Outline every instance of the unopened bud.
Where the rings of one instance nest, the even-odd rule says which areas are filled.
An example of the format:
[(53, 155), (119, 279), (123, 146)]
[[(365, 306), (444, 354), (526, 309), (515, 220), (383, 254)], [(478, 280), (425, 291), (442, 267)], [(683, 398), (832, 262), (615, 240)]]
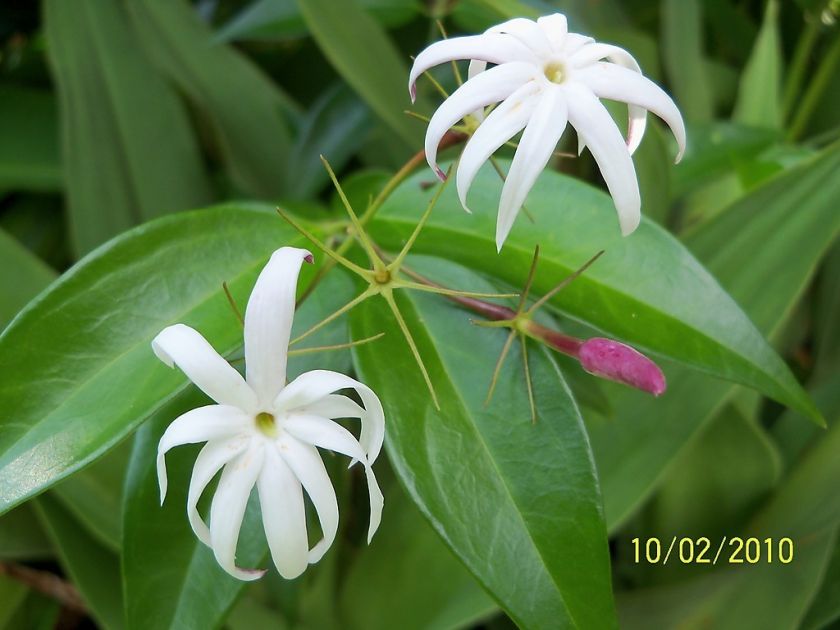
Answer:
[(662, 371), (651, 359), (629, 346), (613, 340), (595, 337), (585, 341), (581, 346), (578, 353), (578, 359), (585, 370), (594, 375), (628, 385), (659, 397), (666, 389), (666, 380)]

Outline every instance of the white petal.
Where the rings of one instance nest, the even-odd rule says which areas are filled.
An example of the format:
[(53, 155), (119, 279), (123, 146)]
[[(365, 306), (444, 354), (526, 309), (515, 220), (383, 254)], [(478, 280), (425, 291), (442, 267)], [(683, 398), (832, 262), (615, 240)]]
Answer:
[(485, 33), (501, 33), (508, 34), (518, 40), (533, 51), (536, 56), (543, 59), (550, 56), (552, 52), (551, 43), (544, 32), (535, 21), (525, 18), (514, 18), (488, 29)]
[(442, 180), (444, 175), (437, 163), (437, 148), (444, 134), (457, 122), (479, 108), (503, 100), (519, 87), (536, 76), (536, 67), (531, 64), (516, 62), (497, 66), (467, 81), (442, 103), (429, 122), (425, 139), (425, 153), (430, 166)]
[(618, 213), (622, 233), (626, 236), (635, 230), (640, 221), (640, 209), (641, 203), (637, 179), (632, 160), (620, 132), (606, 109), (589, 89), (581, 84), (574, 82), (562, 86), (568, 95), (568, 109), (569, 121), (582, 137), (595, 159), (612, 197)]
[(567, 120), (567, 111), (563, 92), (558, 87), (552, 87), (545, 90), (541, 95), (528, 125), (523, 133), (501, 193), (496, 233), (497, 250), (500, 250), (512, 227), (515, 218), (537, 178), (548, 162), (566, 126)]
[(315, 415), (331, 419), (344, 418), (362, 418), (366, 413), (364, 409), (349, 397), (338, 394), (330, 394), (318, 400), (299, 409), (300, 413), (308, 415)]
[(260, 406), (266, 409), (285, 384), (288, 347), (294, 314), (297, 282), (303, 260), (312, 261), (312, 254), (304, 249), (284, 247), (275, 251), (259, 276), (249, 299), (245, 315), (245, 348), (246, 380), (257, 395)]
[(554, 51), (558, 53), (563, 52), (566, 38), (568, 31), (568, 25), (566, 17), (562, 14), (557, 13), (551, 15), (539, 17), (537, 21), (545, 36), (549, 41)]
[(368, 536), (369, 543), (380, 524), (384, 500), (371, 466), (364, 453), (361, 446), (355, 439), (350, 432), (339, 425), (329, 420), (315, 416), (295, 416), (287, 419), (283, 426), (292, 436), (306, 443), (350, 456), (355, 461), (361, 461), (365, 467), (366, 478), (368, 487), (371, 512)]
[(287, 579), (292, 579), (302, 574), (308, 565), (308, 546), (305, 511), (301, 484), (293, 472), (280, 456), (274, 444), (267, 444), (265, 448), (265, 465), (257, 483), (259, 494), (264, 528), (273, 562), (282, 576)]
[(277, 411), (292, 411), (307, 407), (317, 402), (329, 394), (342, 389), (354, 389), (359, 395), (365, 407), (365, 412), (361, 419), (360, 442), (368, 459), (371, 463), (376, 460), (381, 449), (384, 438), (385, 428), (384, 412), (380, 401), (374, 392), (367, 386), (351, 378), (336, 372), (321, 370), (314, 370), (301, 375), (291, 382), (278, 396), (274, 404)]
[(256, 396), (238, 372), (214, 350), (202, 335), (192, 328), (182, 324), (177, 324), (166, 328), (157, 335), (152, 342), (152, 348), (158, 358), (170, 367), (177, 365), (193, 383), (214, 400), (220, 404), (236, 406), (248, 412), (256, 411)]
[(251, 440), (246, 437), (239, 437), (233, 439), (212, 441), (207, 443), (199, 453), (194, 465), (189, 488), (187, 504), (187, 513), (190, 524), (197, 537), (207, 546), (211, 546), (210, 531), (197, 510), (197, 504), (205, 488), (222, 467), (245, 450)]
[(210, 405), (188, 411), (177, 418), (170, 424), (159, 441), (157, 456), (157, 471), (159, 483), (161, 503), (163, 503), (167, 489), (167, 477), (165, 463), (165, 455), (170, 449), (181, 445), (208, 441), (220, 438), (234, 437), (247, 429), (250, 423), (250, 417), (237, 407), (222, 405)]
[(416, 81), (419, 76), (429, 69), (439, 64), (455, 60), (474, 59), (497, 64), (501, 64), (513, 61), (535, 61), (533, 53), (528, 48), (512, 37), (496, 34), (483, 34), (474, 36), (460, 37), (439, 41), (432, 44), (425, 49), (417, 56), (411, 69), (409, 80), (409, 90), (413, 103), (416, 93)]
[[(583, 47), (571, 57), (571, 63), (577, 68), (585, 69), (600, 60), (605, 58), (622, 67), (641, 75), (641, 68), (633, 56), (622, 48), (607, 44), (594, 43)], [(626, 142), (631, 155), (635, 152), (640, 144), (645, 132), (647, 114), (646, 109), (635, 104), (631, 101), (621, 100), (628, 103), (628, 125)], [(577, 72), (574, 79), (578, 79)]]
[(248, 581), (257, 579), (264, 574), (265, 570), (241, 569), (235, 565), (236, 546), (250, 493), (263, 467), (264, 452), (260, 444), (249, 448), (227, 464), (223, 471), (215, 494), (212, 501), (210, 515), (210, 534), (211, 546), (218, 563), (227, 573), (239, 579)]
[(522, 86), (490, 113), (486, 119), (477, 129), (466, 145), (459, 160), (456, 176), (456, 185), (460, 201), (465, 210), (469, 211), (466, 200), (468, 191), (481, 166), (496, 150), (525, 127), (534, 109), (537, 99), (536, 95), (540, 89), (540, 83), (533, 81)]
[[(469, 64), (467, 76), (468, 80), (485, 71), (488, 65), (486, 61), (472, 59)], [(480, 124), (484, 119), (484, 108), (482, 107), (476, 110), (471, 114)]]
[(565, 40), (563, 54), (567, 57), (573, 55), (582, 48), (587, 45), (596, 42), (592, 37), (586, 36), (576, 33), (568, 33)]
[[(656, 84), (642, 75), (614, 64), (600, 62), (576, 72), (575, 78), (588, 86), (596, 96), (624, 102), (653, 112), (668, 124), (677, 141), (679, 149), (676, 161), (680, 160), (685, 150), (686, 134), (683, 119), (674, 101)], [(630, 138), (633, 134), (632, 125), (628, 133), (628, 147), (631, 153), (634, 148)]]
[(320, 455), (315, 447), (301, 442), (289, 435), (282, 440), (279, 450), (281, 456), (302, 484), (311, 500), (320, 521), (323, 537), (308, 553), (308, 560), (311, 565), (318, 562), (330, 547), (335, 539), (338, 528), (339, 518), (338, 506), (334, 489)]

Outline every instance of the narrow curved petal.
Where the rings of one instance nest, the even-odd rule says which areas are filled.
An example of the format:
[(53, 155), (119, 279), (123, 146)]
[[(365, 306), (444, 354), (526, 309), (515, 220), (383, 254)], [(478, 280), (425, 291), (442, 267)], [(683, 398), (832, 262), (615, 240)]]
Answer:
[[(641, 68), (633, 56), (622, 48), (608, 44), (592, 43), (591, 45), (583, 46), (570, 60), (575, 67), (585, 70), (602, 59), (607, 59), (617, 65), (637, 73), (641, 75)], [(631, 156), (636, 151), (641, 142), (645, 132), (647, 115), (646, 109), (625, 100), (628, 104), (628, 123), (626, 143)]]
[(320, 521), (323, 537), (308, 553), (308, 563), (313, 564), (319, 561), (334, 542), (338, 528), (339, 512), (335, 491), (320, 455), (315, 447), (301, 442), (290, 436), (286, 436), (279, 448), (280, 455), (303, 486), (313, 505)]
[(265, 464), (257, 482), (264, 528), (273, 562), (281, 575), (287, 579), (293, 579), (302, 574), (308, 565), (309, 548), (308, 544), (304, 503), (301, 483), (279, 454), (275, 444), (266, 444), (265, 449)]
[(384, 504), (384, 499), (373, 472), (370, 462), (365, 456), (361, 446), (355, 439), (350, 432), (332, 421), (314, 416), (299, 416), (290, 418), (284, 423), (284, 427), (291, 435), (305, 443), (322, 448), (347, 455), (355, 461), (361, 461), (364, 465), (369, 494), (370, 507), (371, 511), (368, 538), (369, 543), (381, 523), (381, 515)]
[(416, 82), (420, 75), (436, 65), (455, 60), (473, 59), (496, 64), (500, 64), (516, 61), (534, 62), (534, 56), (530, 49), (515, 38), (499, 34), (482, 34), (473, 36), (459, 37), (435, 42), (422, 51), (416, 58), (410, 72), (409, 83), (409, 91), (413, 102), (416, 96)]
[(634, 165), (620, 132), (606, 109), (589, 89), (580, 84), (573, 83), (563, 86), (568, 95), (568, 109), (569, 121), (589, 148), (597, 163), (615, 204), (618, 214), (622, 233), (626, 236), (635, 230), (640, 221), (641, 200)]
[[(469, 62), (467, 77), (468, 81), (487, 69), (488, 62), (474, 59)], [(484, 106), (474, 111), (471, 115), (480, 123), (484, 120)]]
[(591, 37), (575, 33), (568, 33), (564, 43), (563, 51), (565, 56), (569, 57), (574, 54), (586, 45), (594, 43), (596, 41)]
[(187, 508), (188, 519), (195, 534), (207, 547), (212, 547), (211, 542), (210, 530), (198, 512), (197, 504), (205, 488), (222, 467), (244, 451), (250, 442), (249, 438), (240, 437), (228, 440), (216, 440), (208, 443), (203, 447), (195, 461), (192, 474), (188, 493)]
[(559, 53), (563, 52), (568, 32), (568, 24), (565, 15), (557, 13), (551, 15), (539, 17), (537, 23), (550, 43), (554, 52)]
[(283, 247), (274, 252), (259, 276), (247, 304), (244, 325), (246, 380), (256, 394), (261, 409), (266, 409), (285, 384), (288, 348), (294, 314), (297, 282), (301, 266), (304, 260), (312, 262), (312, 255), (308, 250), (289, 247)]
[(467, 204), (467, 194), (476, 175), (486, 160), (498, 149), (526, 126), (538, 100), (539, 84), (533, 80), (519, 88), (489, 114), (466, 144), (459, 161), (456, 176), (457, 191), (463, 208), (469, 212)]
[(485, 32), (489, 34), (494, 33), (508, 34), (532, 50), (537, 57), (544, 58), (550, 56), (552, 52), (551, 42), (542, 29), (535, 21), (525, 18), (520, 17), (511, 19), (490, 28)]
[(552, 87), (543, 92), (520, 141), (501, 193), (497, 223), (496, 238), (497, 249), (500, 250), (511, 229), (516, 216), (541, 171), (545, 168), (566, 126), (567, 120), (567, 112), (564, 95), (558, 87)]
[(217, 489), (212, 501), (210, 513), (210, 534), (211, 546), (217, 561), (226, 572), (239, 579), (249, 581), (260, 578), (266, 570), (244, 569), (235, 566), (236, 549), (240, 530), (251, 491), (257, 480), (263, 467), (264, 451), (258, 446), (252, 446), (228, 463), (223, 470)]
[(157, 335), (152, 342), (152, 348), (157, 357), (171, 368), (177, 365), (194, 384), (211, 398), (220, 404), (236, 406), (246, 411), (252, 412), (256, 410), (257, 399), (254, 393), (239, 373), (213, 349), (203, 336), (191, 327), (181, 324), (176, 324), (166, 328)]
[(676, 161), (679, 162), (685, 150), (686, 132), (682, 117), (674, 101), (656, 84), (642, 75), (614, 64), (599, 62), (577, 72), (575, 78), (586, 85), (598, 97), (625, 102), (653, 112), (668, 124), (677, 141), (679, 149)]
[(457, 122), (477, 109), (505, 99), (518, 88), (536, 76), (536, 67), (532, 64), (516, 62), (497, 66), (478, 75), (465, 83), (446, 99), (436, 111), (429, 123), (425, 139), (425, 153), (430, 166), (442, 180), (444, 175), (437, 164), (437, 148), (444, 134)]
[(361, 419), (360, 442), (368, 459), (371, 463), (376, 460), (381, 449), (384, 438), (385, 428), (384, 412), (380, 400), (372, 390), (362, 383), (340, 373), (324, 370), (314, 370), (301, 375), (287, 385), (274, 402), (276, 410), (293, 411), (305, 408), (319, 401), (327, 395), (342, 389), (354, 389), (359, 395), (365, 407), (365, 412)]
[(165, 462), (165, 455), (170, 449), (181, 445), (208, 441), (217, 439), (234, 437), (247, 429), (250, 423), (250, 417), (237, 407), (225, 405), (210, 405), (188, 411), (177, 418), (170, 424), (159, 441), (157, 456), (157, 470), (160, 492), (161, 503), (163, 503), (167, 489), (167, 478)]
[(366, 412), (365, 409), (349, 397), (338, 394), (328, 394), (322, 398), (300, 409), (299, 412), (306, 415), (315, 415), (331, 419), (344, 418), (363, 418)]

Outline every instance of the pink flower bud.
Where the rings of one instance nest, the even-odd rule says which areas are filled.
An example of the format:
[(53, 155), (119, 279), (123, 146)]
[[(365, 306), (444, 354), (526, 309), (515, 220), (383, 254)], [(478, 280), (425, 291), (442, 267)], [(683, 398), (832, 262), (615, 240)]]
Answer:
[(657, 396), (661, 395), (666, 389), (666, 382), (665, 377), (661, 370), (653, 361), (634, 349), (622, 343), (609, 339), (596, 337), (585, 341), (580, 348), (578, 355), (581, 364), (586, 371), (597, 376), (625, 384)]

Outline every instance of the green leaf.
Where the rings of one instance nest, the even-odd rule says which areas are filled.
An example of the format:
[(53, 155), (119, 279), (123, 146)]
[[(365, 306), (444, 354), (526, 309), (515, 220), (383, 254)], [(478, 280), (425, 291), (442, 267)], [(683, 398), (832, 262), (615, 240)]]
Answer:
[[(778, 332), (802, 294), (819, 261), (840, 229), (840, 218), (834, 202), (840, 185), (831, 175), (840, 167), (840, 149), (833, 147), (808, 164), (793, 169), (763, 185), (692, 235), (689, 245), (746, 310), (762, 332), (772, 337)], [(589, 428), (603, 489), (608, 525), (611, 530), (623, 522), (651, 491), (680, 451), (736, 390), (729, 385), (677, 368), (667, 370), (668, 394), (657, 400), (626, 390), (612, 400), (618, 413), (608, 422), (589, 423)], [(668, 421), (678, 417), (680, 422)]]
[(779, 129), (782, 124), (782, 71), (783, 57), (779, 29), (779, 5), (777, 0), (769, 0), (766, 6), (763, 24), (754, 45), (752, 52), (741, 77), (738, 98), (733, 115), (734, 120), (749, 125)]
[[(196, 448), (185, 447), (176, 449), (167, 454), (169, 488), (164, 506), (160, 506), (156, 464), (157, 444), (165, 428), (182, 413), (208, 402), (205, 396), (193, 392), (179, 397), (164, 407), (138, 431), (125, 488), (122, 516), (123, 524), (123, 577), (126, 596), (127, 627), (142, 629), (219, 627), (245, 583), (228, 576), (218, 565), (211, 550), (198, 540), (189, 525), (185, 511), (190, 474), (197, 452)], [(296, 314), (293, 337), (322, 320), (352, 298), (354, 286), (346, 274), (334, 271), (325, 278), (317, 291), (305, 300)], [(255, 493), (250, 504), (240, 539), (236, 563), (246, 567), (263, 566), (267, 549)], [(350, 354), (344, 351), (290, 357), (289, 377), (317, 368), (348, 372), (350, 367)], [(339, 319), (312, 336), (311, 345), (329, 345), (347, 341), (347, 323)]]
[(57, 482), (109, 450), (186, 384), (183, 375), (162, 365), (150, 350), (150, 340), (165, 326), (179, 321), (197, 327), (223, 355), (241, 346), (242, 333), (220, 286), (226, 280), (242, 308), (257, 274), (274, 248), (301, 242), (278, 216), (266, 209), (224, 206), (170, 217), (136, 228), (97, 250), (63, 276), (35, 301), (0, 335), (0, 356), (15, 369), (6, 371), (0, 383), (0, 408), (15, 411), (0, 420), (0, 513)]
[(57, 112), (54, 96), (48, 92), (9, 85), (0, 85), (0, 136), (3, 140), (0, 150), (0, 189), (40, 191), (58, 191), (62, 185), (61, 163), (59, 158)]
[[(491, 598), (482, 590), (460, 562), (447, 548), (400, 488), (392, 484), (383, 491), (387, 497), (382, 523), (370, 548), (359, 554), (344, 578), (341, 599), (342, 618), (351, 629), (366, 630), (439, 630), (470, 627), (498, 610)], [(405, 576), (411, 576), (411, 587), (406, 589)]]
[(94, 616), (101, 625), (109, 630), (123, 628), (123, 606), (118, 557), (103, 547), (82, 528), (56, 499), (45, 495), (33, 502), (40, 519), (58, 551), (62, 565), (79, 589)]
[(48, 0), (44, 3), (47, 44), (60, 101), (63, 158), (72, 238), (76, 253), (86, 253), (109, 238), (140, 222), (173, 211), (203, 205), (210, 200), (210, 192), (201, 157), (186, 112), (175, 91), (157, 72), (141, 52), (123, 4), (83, 0), (71, 6), (60, 0)]
[(14, 273), (4, 273), (0, 278), (0, 330), (4, 327), (27, 303), (55, 278), (56, 274), (52, 269), (31, 253), (13, 238), (0, 229), (0, 268), (8, 270), (14, 270)]
[[(471, 326), (470, 315), (438, 296), (399, 294), (396, 298), (434, 384), (441, 407), (436, 411), (418, 368), (385, 303), (379, 298), (368, 300), (351, 312), (351, 331), (357, 340), (384, 329), (387, 334), (374, 345), (355, 348), (354, 356), (360, 377), (379, 394), (386, 409), (388, 454), (406, 490), (445, 541), (517, 624), (523, 627), (614, 627), (608, 552), (596, 478), (581, 418), (555, 363), (546, 349), (531, 347), (530, 366), (539, 418), (532, 424), (519, 349), (513, 348), (499, 379), (493, 402), (485, 408), (484, 399), (505, 332)], [(438, 259), (411, 259), (408, 264), (441, 283), (485, 291), (493, 288), (474, 274)]]
[(41, 559), (49, 556), (51, 552), (51, 545), (46, 538), (30, 505), (22, 505), (0, 517), (0, 559), (21, 560)]
[(266, 198), (277, 198), (285, 192), (291, 141), (283, 113), (297, 108), (249, 59), (231, 47), (214, 42), (211, 30), (199, 18), (190, 4), (182, 0), (131, 0), (127, 4), (133, 25), (137, 30), (141, 45), (152, 60), (187, 96), (195, 108), (205, 115), (211, 127), (225, 166), (236, 184), (250, 194)]
[(380, 26), (353, 0), (336, 3), (331, 0), (298, 0), (298, 6), (312, 35), (324, 54), (344, 79), (399, 138), (412, 147), (421, 145), (422, 131), (420, 126), (410, 124), (403, 111), (410, 106), (407, 83), (408, 71), (399, 52)]
[[(516, 287), (522, 287), (536, 243), (540, 244), (540, 267), (533, 287), (537, 294), (544, 293), (602, 249), (607, 251), (597, 263), (550, 302), (562, 313), (630, 343), (714, 375), (751, 386), (774, 398), (818, 419), (818, 413), (785, 364), (778, 357), (733, 299), (720, 287), (712, 275), (671, 235), (648, 220), (630, 237), (622, 239), (612, 200), (607, 195), (580, 181), (552, 172), (543, 173), (528, 197), (527, 206), (535, 221), (520, 217), (499, 256), (493, 243), (501, 180), (489, 166), (484, 167), (472, 187), (470, 204), (473, 214), (463, 212), (453, 186), (444, 192), (413, 251), (441, 256), (499, 278)], [(434, 191), (423, 185), (434, 177), (425, 169), (399, 187), (382, 208), (371, 228), (380, 245), (397, 249), (407, 237)]]
[(819, 590), (814, 598), (811, 606), (802, 622), (802, 629), (807, 630), (817, 630), (828, 627), (840, 618), (840, 544), (836, 544), (831, 552), (828, 565)]
[(5, 629), (9, 627), (7, 624), (14, 614), (16, 610), (22, 603), (25, 600), (28, 588), (19, 582), (10, 579), (4, 576), (0, 575), (0, 601), (4, 602), (0, 610), (0, 629)]
[(312, 106), (302, 121), (292, 154), (289, 176), (289, 186), (287, 197), (294, 199), (305, 199), (316, 195), (330, 179), (321, 161), (321, 156), (326, 157), (335, 171), (339, 173), (357, 150), (372, 126), (372, 121), (369, 109), (356, 95), (345, 86), (339, 84), (324, 92)]
[(832, 250), (827, 257), (821, 273), (821, 277), (818, 287), (818, 296), (815, 326), (817, 371), (823, 374), (828, 374), (836, 371), (840, 363), (840, 326), (836, 326), (840, 318), (840, 243), (833, 245)]
[(677, 103), (687, 119), (691, 121), (706, 121), (712, 118), (712, 96), (708, 79), (704, 64), (704, 56), (702, 48), (703, 34), (703, 24), (700, 0), (661, 0), (661, 32), (663, 63)]
[[(236, 15), (218, 31), (216, 38), (221, 41), (228, 41), (240, 39), (253, 40), (281, 41), (306, 36), (307, 32), (306, 25), (295, 0), (256, 0)], [(360, 6), (375, 19), (382, 24), (390, 27), (399, 26), (417, 16), (419, 12), (419, 6), (412, 0), (358, 0)]]

